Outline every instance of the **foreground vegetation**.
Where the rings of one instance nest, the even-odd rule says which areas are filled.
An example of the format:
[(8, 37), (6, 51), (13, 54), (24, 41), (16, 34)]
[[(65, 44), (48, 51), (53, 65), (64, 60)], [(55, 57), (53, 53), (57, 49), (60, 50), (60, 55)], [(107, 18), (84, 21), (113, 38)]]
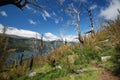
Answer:
[[(16, 68), (16, 62), (14, 62), (14, 64), (7, 67), (5, 67), (5, 64), (3, 61), (0, 61), (1, 64), (0, 65), (4, 65), (1, 69), (0, 76), (1, 80), (99, 80), (99, 75), (103, 73), (101, 72), (108, 71), (109, 71), (116, 74), (118, 77), (120, 74), (120, 35), (120, 20), (119, 18), (115, 21), (110, 21), (107, 25), (103, 27), (94, 34), (86, 36), (84, 36), (84, 40), (85, 44), (82, 46), (78, 44), (74, 45), (69, 44), (69, 43), (66, 45), (64, 45), (54, 50), (54, 52), (44, 55), (37, 57), (36, 56), (33, 58), (33, 62), (31, 66), (31, 59), (29, 60), (25, 60), (22, 65), (18, 65)], [(104, 60), (104, 61), (100, 58), (103, 56), (109, 56), (111, 57), (107, 60)], [(4, 44), (4, 51), (8, 50), (7, 49), (7, 41), (6, 39), (6, 44)], [(1, 40), (0, 44), (2, 44), (2, 38), (1, 36)], [(78, 70), (82, 70), (81, 72), (77, 72)], [(33, 73), (33, 75), (32, 76), (29, 74)], [(0, 53), (3, 53), (2, 49)], [(3, 59), (7, 59), (6, 57)], [(4, 54), (0, 55), (3, 56)], [(31, 67), (32, 69), (29, 68)]]

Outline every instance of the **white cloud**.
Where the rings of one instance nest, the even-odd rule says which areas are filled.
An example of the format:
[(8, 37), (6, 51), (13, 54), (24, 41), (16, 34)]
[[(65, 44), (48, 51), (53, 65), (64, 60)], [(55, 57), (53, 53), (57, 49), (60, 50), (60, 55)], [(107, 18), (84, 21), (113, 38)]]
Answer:
[(59, 0), (59, 3), (62, 4), (63, 4), (65, 0)]
[[(40, 39), (41, 36), (42, 35), (37, 32), (31, 31), (29, 30), (19, 29), (12, 27), (7, 27), (7, 29), (6, 34), (20, 36), (21, 37), (32, 38), (36, 38), (36, 34), (37, 34), (37, 38)], [(4, 25), (0, 24), (0, 32), (1, 34), (4, 27)]]
[(2, 31), (4, 27), (1, 23), (0, 26), (0, 33), (4, 32)]
[(43, 16), (44, 20), (48, 20), (45, 18), (50, 18), (51, 16), (45, 9), (42, 14), (42, 18)]
[[(18, 29), (14, 27), (7, 27), (7, 29), (6, 34), (10, 35), (14, 35), (22, 37), (31, 38), (36, 38), (36, 34), (37, 35), (37, 39), (41, 39), (41, 34), (38, 33), (38, 32), (27, 30), (22, 29)], [(60, 40), (60, 39), (63, 40), (65, 40), (63, 41), (67, 40), (67, 42), (78, 42), (78, 40), (76, 38), (78, 37), (74, 35), (66, 35), (68, 36), (63, 35), (62, 38), (62, 39), (60, 38), (62, 37), (59, 37), (49, 32), (48, 32), (44, 34), (43, 39), (45, 41), (46, 41)], [(4, 27), (4, 25), (0, 24), (0, 33), (4, 32), (2, 31)]]
[(43, 19), (46, 21), (47, 20), (45, 15), (43, 13), (42, 15)]
[(62, 21), (63, 21), (63, 18), (61, 17), (57, 17), (59, 18), (54, 18), (56, 24), (57, 24)]
[(28, 5), (24, 6), (29, 10), (30, 10), (34, 13), (38, 12), (33, 8)]
[(36, 22), (31, 19), (28, 20), (30, 24), (36, 25), (38, 23)]
[(47, 17), (51, 17), (49, 13), (45, 10), (44, 11), (44, 15)]
[(55, 12), (52, 12), (52, 14), (53, 16), (57, 16)]
[(89, 8), (92, 10), (98, 7), (96, 6), (98, 5), (93, 5)]
[(67, 40), (67, 42), (78, 42), (77, 36), (73, 35), (68, 35), (66, 36), (62, 36), (62, 37), (64, 41)]
[(50, 41), (57, 40), (61, 38), (49, 32), (47, 33), (45, 33), (45, 38)]
[(108, 19), (115, 20), (118, 14), (117, 8), (118, 9), (120, 9), (120, 0), (110, 0), (110, 5), (104, 9), (101, 9), (100, 16), (102, 16), (106, 19)]
[(30, 7), (31, 6), (26, 5), (25, 7), (29, 10), (33, 9)]
[(5, 17), (7, 17), (8, 16), (6, 12), (4, 11), (0, 11), (0, 14)]
[(70, 35), (64, 36), (66, 35), (59, 37), (57, 36), (49, 32), (44, 34), (46, 35), (44, 36), (47, 41), (60, 40), (66, 41), (65, 40), (68, 42), (78, 42), (78, 39), (75, 39), (78, 37), (74, 35)]

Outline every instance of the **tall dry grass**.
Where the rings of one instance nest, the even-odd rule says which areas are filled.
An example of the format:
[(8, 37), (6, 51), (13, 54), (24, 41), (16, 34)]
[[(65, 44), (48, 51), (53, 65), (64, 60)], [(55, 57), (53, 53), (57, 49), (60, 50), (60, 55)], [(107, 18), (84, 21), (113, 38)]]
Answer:
[(115, 48), (116, 52), (112, 54), (114, 55), (113, 61), (115, 70), (114, 70), (119, 76), (120, 74), (119, 70), (120, 72), (120, 13), (118, 17), (115, 21), (108, 21), (108, 25), (104, 27), (106, 28), (105, 29), (107, 33), (110, 37), (110, 41), (111, 43)]
[(72, 53), (72, 49), (75, 47), (69, 44), (68, 44), (66, 45), (65, 45), (55, 49), (54, 51), (45, 55), (44, 55), (37, 57), (34, 58), (35, 62), (35, 64), (40, 64), (45, 62), (50, 63), (54, 61), (54, 60), (57, 61), (61, 59), (66, 53), (66, 51), (68, 51)]
[(94, 34), (90, 34), (86, 36), (84, 36), (84, 47), (88, 47), (87, 46), (92, 48), (93, 50), (97, 51), (101, 50), (101, 42), (105, 40), (106, 38), (107, 40), (107, 37), (106, 30), (100, 30), (96, 31)]
[(108, 26), (105, 26), (105, 29), (107, 33), (111, 38), (111, 42), (113, 45), (120, 44), (120, 18), (118, 18), (118, 19), (109, 23), (108, 22)]

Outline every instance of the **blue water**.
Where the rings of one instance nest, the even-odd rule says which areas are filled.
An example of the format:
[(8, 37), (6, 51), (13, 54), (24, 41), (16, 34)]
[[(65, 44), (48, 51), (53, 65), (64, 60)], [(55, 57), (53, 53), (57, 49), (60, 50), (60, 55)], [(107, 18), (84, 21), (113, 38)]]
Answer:
[(23, 60), (31, 58), (33, 56), (39, 56), (47, 54), (49, 52), (51, 52), (55, 50), (53, 49), (49, 50), (50, 51), (46, 50), (43, 50), (39, 52), (40, 51), (28, 52), (16, 52), (11, 55), (8, 61), (8, 64), (12, 64), (14, 60), (17, 60), (18, 61), (23, 53), (24, 57), (23, 55)]

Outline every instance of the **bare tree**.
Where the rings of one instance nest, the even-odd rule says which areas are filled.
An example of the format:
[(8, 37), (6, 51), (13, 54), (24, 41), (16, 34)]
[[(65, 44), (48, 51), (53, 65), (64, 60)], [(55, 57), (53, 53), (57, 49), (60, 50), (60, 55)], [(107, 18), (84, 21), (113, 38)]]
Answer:
[(32, 70), (34, 57), (33, 54), (30, 61), (29, 70)]
[(43, 51), (44, 46), (43, 35), (44, 34), (41, 34), (40, 44), (40, 48), (41, 56)]
[(22, 8), (26, 6), (28, 4), (30, 4), (37, 7), (41, 9), (43, 9), (43, 6), (39, 5), (37, 1), (35, 0), (0, 0), (0, 8), (2, 6), (11, 5), (9, 4), (14, 5), (17, 7), (22, 10)]
[(55, 0), (58, 2), (56, 3), (60, 3), (59, 4), (63, 9), (63, 10), (69, 14), (74, 20), (74, 25), (78, 34), (78, 38), (79, 42), (83, 45), (84, 43), (83, 39), (82, 39), (80, 27), (80, 14), (81, 2), (77, 8), (73, 6), (75, 5), (71, 4), (67, 7), (65, 7), (62, 3), (61, 5), (60, 0)]

